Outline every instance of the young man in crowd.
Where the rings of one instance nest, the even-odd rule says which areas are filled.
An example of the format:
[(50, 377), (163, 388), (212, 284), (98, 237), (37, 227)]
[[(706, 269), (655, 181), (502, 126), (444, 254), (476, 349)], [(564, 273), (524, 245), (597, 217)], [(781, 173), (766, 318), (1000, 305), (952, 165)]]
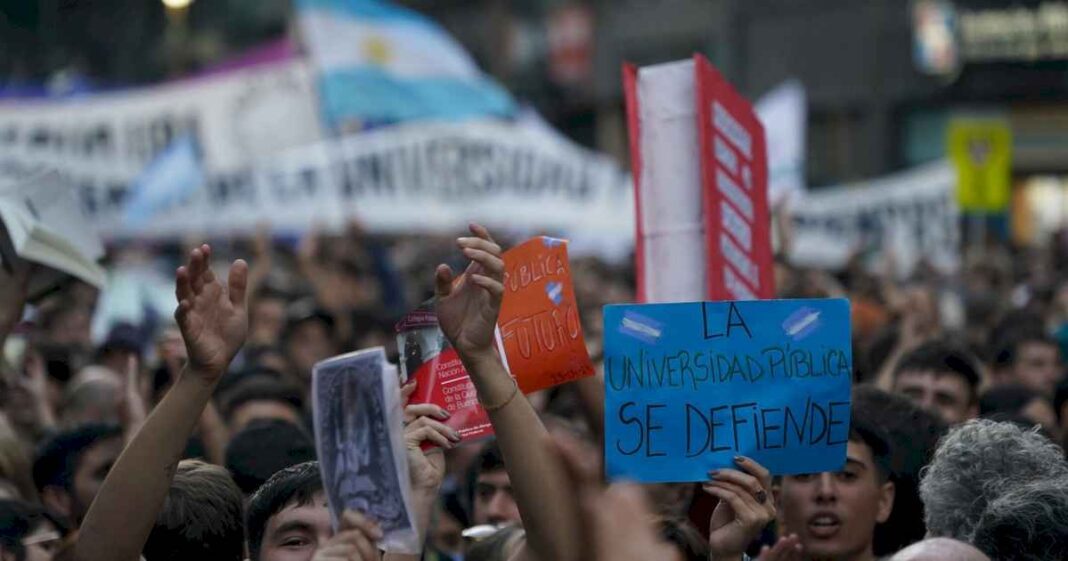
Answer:
[(286, 421), (299, 426), (304, 424), (303, 413), (304, 401), (301, 389), (289, 381), (262, 374), (254, 374), (237, 382), (227, 390), (222, 401), (221, 412), (231, 433), (238, 433), (255, 420), (269, 419)]
[(499, 448), (495, 441), (486, 444), (472, 467), (474, 474), (471, 497), (471, 517), (474, 525), (494, 525), (512, 523), (521, 524), (522, 522), (513, 494), (510, 479)]
[(806, 558), (839, 561), (871, 561), (875, 559), (873, 548), (875, 527), (889, 518), (893, 507), (895, 488), (890, 478), (891, 449), (888, 440), (863, 412), (854, 408), (845, 465), (841, 471), (787, 476), (782, 478), (779, 494), (781, 535), (794, 534), (798, 536)]
[(949, 425), (958, 424), (978, 416), (978, 388), (980, 384), (980, 368), (978, 360), (962, 346), (946, 339), (939, 338), (925, 343), (902, 356), (894, 370), (893, 391), (909, 398), (925, 409), (937, 414)]
[(357, 513), (348, 512), (342, 523), (342, 530), (335, 534), (332, 529), (329, 509), (317, 462), (308, 462), (287, 468), (275, 474), (259, 489), (249, 502), (246, 519), (250, 561), (306, 561), (330, 558), (326, 553), (335, 552), (338, 559), (352, 559), (355, 552), (364, 561), (377, 560), (377, 551), (373, 541), (381, 537), (381, 533), (375, 524)]
[(1063, 378), (1063, 369), (1059, 348), (1055, 340), (1044, 331), (1041, 324), (1021, 320), (1016, 324), (1010, 323), (997, 330), (998, 335), (994, 341), (993, 373), (995, 384), (1017, 383), (1030, 388), (1048, 399), (1053, 399), (1057, 385)]
[(63, 516), (75, 527), (80, 525), (89, 507), (123, 448), (123, 430), (116, 425), (89, 424), (56, 435), (41, 447), (33, 467), (34, 481), (43, 504), (54, 512)]

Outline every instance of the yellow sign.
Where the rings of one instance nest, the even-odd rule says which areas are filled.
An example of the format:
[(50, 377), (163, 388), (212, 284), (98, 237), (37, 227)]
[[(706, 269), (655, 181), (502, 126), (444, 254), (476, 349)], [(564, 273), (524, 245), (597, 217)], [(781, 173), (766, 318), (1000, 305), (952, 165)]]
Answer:
[(957, 119), (950, 123), (948, 135), (948, 153), (958, 172), (958, 187), (957, 192), (959, 207), (966, 212), (1005, 212), (1010, 201), (1011, 165), (1011, 131), (1006, 121), (993, 119)]

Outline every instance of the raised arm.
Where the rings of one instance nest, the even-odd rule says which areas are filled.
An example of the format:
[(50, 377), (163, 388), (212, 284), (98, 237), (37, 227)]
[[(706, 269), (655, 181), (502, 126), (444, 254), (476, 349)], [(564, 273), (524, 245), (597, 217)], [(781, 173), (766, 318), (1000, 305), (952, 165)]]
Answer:
[(496, 323), (504, 290), (501, 250), (484, 227), (471, 225), (472, 237), (460, 237), (456, 242), (471, 263), (457, 280), (448, 266), (440, 265), (436, 272), (437, 316), (443, 332), (457, 351), (474, 384), (492, 422), (526, 532), (531, 551), (537, 559), (567, 561), (579, 558), (580, 530), (573, 522), (578, 516), (569, 499), (570, 489), (563, 463), (540, 444), (548, 433), (533, 408), (504, 368), (494, 344)]
[(75, 546), (75, 558), (79, 561), (137, 561), (153, 527), (188, 439), (219, 381), (243, 343), (247, 332), (246, 287), (248, 267), (244, 261), (236, 261), (230, 269), (228, 287), (224, 287), (209, 268), (210, 247), (205, 245), (192, 251), (188, 264), (178, 269), (176, 276), (178, 307), (175, 315), (188, 351), (189, 361), (170, 390), (148, 417), (141, 429), (128, 444), (108, 475), (87, 514)]

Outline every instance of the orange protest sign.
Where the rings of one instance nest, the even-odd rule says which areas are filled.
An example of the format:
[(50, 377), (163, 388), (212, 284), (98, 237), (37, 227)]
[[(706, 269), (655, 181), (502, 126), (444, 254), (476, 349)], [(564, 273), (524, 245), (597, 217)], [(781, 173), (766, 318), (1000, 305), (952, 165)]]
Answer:
[(572, 284), (567, 256), (566, 241), (547, 237), (536, 237), (504, 253), (505, 271), (505, 290), (498, 323), (509, 370), (525, 394), (593, 375), (594, 370), (585, 345), (577, 304)]

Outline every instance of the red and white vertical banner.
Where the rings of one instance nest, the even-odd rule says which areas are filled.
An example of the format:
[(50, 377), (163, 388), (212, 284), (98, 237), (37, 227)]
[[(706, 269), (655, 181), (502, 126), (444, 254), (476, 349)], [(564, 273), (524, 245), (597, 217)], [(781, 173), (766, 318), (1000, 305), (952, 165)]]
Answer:
[(750, 103), (737, 93), (702, 55), (693, 59), (641, 68), (626, 66), (624, 76), (637, 212), (637, 259), (638, 297), (641, 302), (768, 299), (775, 295), (768, 201), (767, 154), (764, 130)]
[(697, 73), (698, 123), (706, 240), (708, 258), (707, 293), (711, 300), (746, 300), (775, 298), (773, 260), (770, 237), (770, 214), (768, 206), (767, 151), (763, 126), (750, 103), (737, 93), (703, 56), (694, 56)]

